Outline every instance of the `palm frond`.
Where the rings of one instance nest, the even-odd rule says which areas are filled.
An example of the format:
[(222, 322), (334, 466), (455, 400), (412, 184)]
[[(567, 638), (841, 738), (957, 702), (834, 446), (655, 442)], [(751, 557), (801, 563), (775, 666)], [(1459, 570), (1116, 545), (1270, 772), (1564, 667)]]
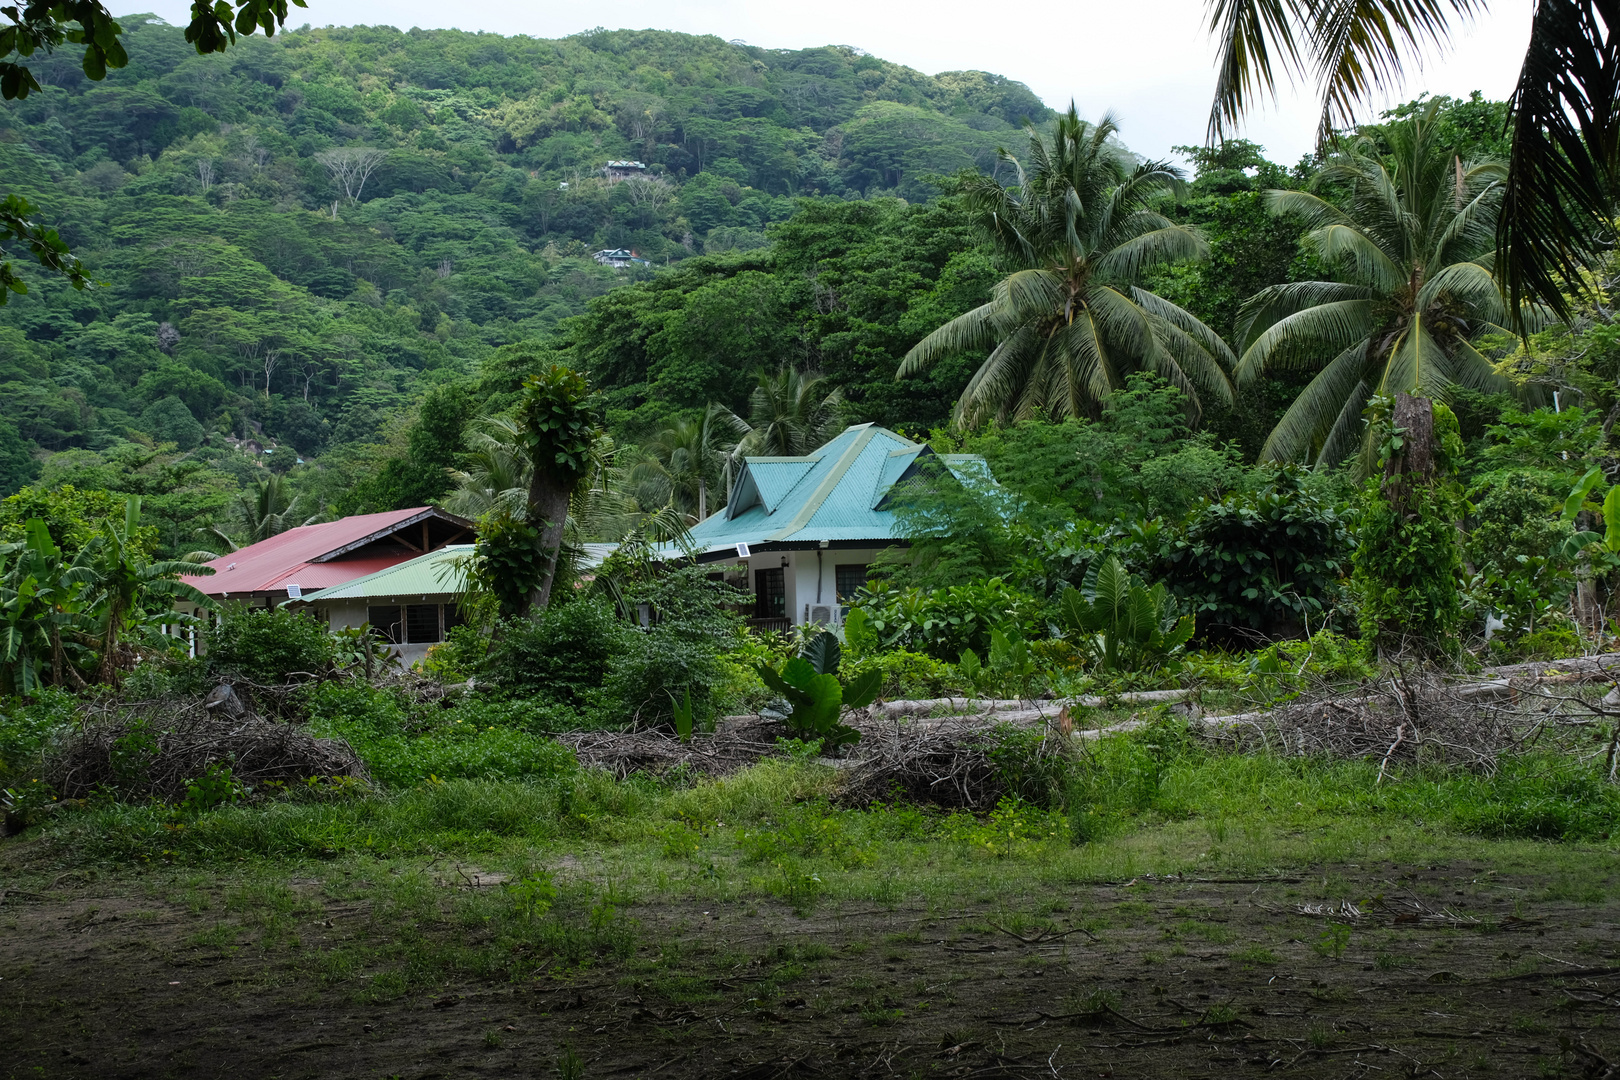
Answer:
[(1366, 233), (1357, 227), (1342, 225), (1330, 225), (1309, 234), (1306, 241), (1326, 263), (1340, 267), (1342, 274), (1355, 282), (1387, 293), (1399, 288), (1407, 277), (1400, 266)]
[(1533, 17), (1529, 45), (1513, 97), (1512, 149), (1498, 232), (1509, 309), (1517, 314), (1533, 298), (1567, 320), (1572, 310), (1563, 289), (1579, 294), (1587, 289), (1581, 275), (1599, 241), (1612, 235), (1610, 216), (1620, 170), (1620, 14), (1620, 0), (1538, 0)]
[(1178, 262), (1202, 259), (1208, 256), (1208, 243), (1184, 226), (1171, 225), (1138, 235), (1114, 247), (1094, 263), (1096, 272), (1108, 280), (1132, 284), (1146, 269)]
[(1350, 300), (1375, 300), (1378, 295), (1376, 291), (1360, 285), (1323, 281), (1285, 282), (1265, 288), (1240, 305), (1235, 332), (1238, 349), (1246, 351), (1253, 343), (1256, 336), (1287, 316), (1318, 304)]
[(1000, 335), (1005, 321), (1005, 301), (994, 299), (951, 320), (930, 333), (909, 350), (899, 365), (896, 377), (902, 378), (920, 371), (938, 359), (993, 346)]
[(1332, 355), (1367, 340), (1377, 327), (1372, 300), (1356, 299), (1324, 303), (1298, 311), (1281, 319), (1257, 336), (1241, 357), (1234, 375), (1239, 386), (1249, 384), (1273, 366), (1286, 367), (1307, 366), (1324, 355)]
[(1276, 67), (1303, 71), (1301, 49), (1295, 38), (1295, 26), (1303, 13), (1300, 0), (1213, 0), (1208, 4), (1210, 32), (1220, 39), (1217, 84), (1207, 128), (1207, 140), (1212, 144), (1226, 137), (1261, 93), (1276, 97)]
[(1260, 455), (1263, 460), (1308, 461), (1324, 444), (1349, 403), (1362, 393), (1361, 406), (1365, 403), (1365, 378), (1367, 359), (1364, 346), (1356, 345), (1342, 351), (1311, 381), (1286, 411), (1264, 444)]

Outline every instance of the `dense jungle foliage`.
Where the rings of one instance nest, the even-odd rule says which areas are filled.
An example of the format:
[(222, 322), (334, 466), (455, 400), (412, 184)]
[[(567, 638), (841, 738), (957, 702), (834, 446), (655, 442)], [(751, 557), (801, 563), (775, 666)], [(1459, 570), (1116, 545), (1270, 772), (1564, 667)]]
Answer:
[[(40, 455), (72, 450), (44, 478), (103, 488), (107, 476), (137, 474), (147, 494), (183, 487), (196, 497), (181, 519), (223, 514), (225, 498), (250, 475), (223, 437), (260, 441), (278, 472), (321, 457), (328, 480), (301, 479), (312, 504), (333, 503), (379, 460), (430, 387), (464, 384), (495, 347), (542, 338), (614, 286), (701, 254), (687, 288), (738, 278), (740, 289), (674, 325), (637, 327), (637, 341), (663, 330), (667, 351), (690, 353), (709, 327), (741, 322), (716, 374), (666, 363), (659, 391), (684, 406), (716, 392), (740, 406), (752, 366), (787, 361), (813, 331), (799, 328), (815, 301), (781, 295), (782, 277), (768, 254), (767, 228), (791, 218), (804, 199), (851, 200), (858, 215), (802, 230), (800, 265), (846, 249), (838, 232), (870, 232), (861, 270), (867, 292), (894, 292), (871, 316), (883, 322), (930, 298), (944, 273), (947, 307), (970, 302), (984, 286), (972, 267), (945, 269), (963, 241), (946, 218), (908, 207), (937, 195), (927, 178), (995, 164), (994, 151), (1025, 120), (1044, 121), (1050, 111), (1020, 83), (974, 71), (931, 77), (843, 48), (779, 52), (670, 33), (594, 32), (558, 41), (380, 28), (309, 30), (243, 40), (224, 55), (196, 56), (178, 29), (141, 15), (123, 20), (130, 65), (92, 84), (68, 50), (33, 62), (44, 89), (0, 108), (0, 166), (8, 193), (26, 198), (83, 259), (98, 284), (80, 293), (48, 275), (23, 273), (30, 290), (1, 311), (0, 489), (38, 479)], [(439, 474), (351, 497), (344, 511), (421, 502), (443, 491)], [(616, 272), (588, 256), (610, 248), (632, 249), (644, 262)], [(629, 387), (648, 381), (645, 361), (598, 375)], [(603, 173), (608, 161), (639, 161), (623, 182)], [(453, 409), (424, 423), (457, 426), (470, 412)], [(921, 420), (941, 417), (949, 387), (939, 391)]]
[[(896, 497), (911, 548), (873, 568), (849, 660), (882, 669), (887, 690), (1064, 686), (1080, 678), (1164, 678), (1202, 648), (1253, 648), (1279, 636), (1400, 632), (1490, 645), (1496, 654), (1553, 655), (1602, 640), (1614, 549), (1601, 533), (1617, 339), (1602, 302), (1515, 339), (1488, 269), (1507, 106), (1480, 98), (1417, 100), (1346, 136), (1339, 148), (1284, 168), (1251, 142), (1182, 149), (1192, 173), (1130, 154), (1115, 123), (1055, 115), (1019, 84), (978, 72), (926, 76), (844, 48), (780, 52), (667, 33), (595, 31), (558, 41), (382, 28), (301, 30), (198, 57), (173, 26), (129, 18), (130, 65), (93, 84), (61, 54), (34, 65), (45, 87), (0, 111), (6, 180), (82, 257), (96, 283), (84, 289), (34, 266), (0, 314), (0, 485), (0, 526), (19, 554), (6, 573), (23, 596), (27, 559), (61, 562), (63, 641), (8, 645), (13, 682), (26, 655), (48, 683), (117, 676), (95, 646), (122, 611), (71, 584), (78, 558), (159, 567), (330, 516), (435, 503), (481, 521), (480, 564), (492, 599), (476, 622), (486, 636), (548, 590), (550, 549), (629, 539), (601, 576), (616, 607), (647, 582), (649, 547), (723, 506), (741, 454), (805, 454), (850, 423), (876, 420), (945, 450), (984, 455), (995, 484), (925, 483)], [(1376, 565), (1363, 538), (1408, 488), (1369, 478), (1399, 456), (1392, 390), (1429, 392), (1453, 447), (1430, 503), (1421, 564)], [(758, 691), (754, 646), (702, 643), (702, 634), (655, 649), (612, 707), (689, 723)], [(571, 390), (567, 476), (535, 422), (537, 373)], [(434, 661), (443, 675), (488, 674), (502, 665), (463, 638)], [(138, 597), (119, 634), (157, 647), (161, 610)], [(1141, 610), (1132, 627), (1098, 613), (1107, 595)], [(534, 511), (543, 488), (567, 506), (567, 525)], [(1412, 357), (1434, 345), (1447, 359), (1421, 378)], [(638, 260), (614, 269), (591, 255), (622, 247)], [(605, 718), (577, 686), (562, 704)]]

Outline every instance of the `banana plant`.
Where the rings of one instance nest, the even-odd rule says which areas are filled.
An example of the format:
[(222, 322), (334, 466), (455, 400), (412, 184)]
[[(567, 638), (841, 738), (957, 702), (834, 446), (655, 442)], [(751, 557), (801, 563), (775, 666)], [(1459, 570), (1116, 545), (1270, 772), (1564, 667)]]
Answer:
[(1093, 565), (1080, 589), (1065, 589), (1058, 601), (1059, 617), (1064, 627), (1087, 645), (1106, 671), (1139, 670), (1172, 661), (1193, 635), (1195, 624), (1192, 616), (1178, 616), (1173, 600), (1162, 582), (1148, 589), (1134, 582), (1116, 556), (1111, 556)]
[(86, 608), (85, 588), (94, 576), (82, 553), (72, 561), (65, 560), (41, 519), (31, 518), (24, 525), (25, 541), (0, 546), (0, 691), (27, 696), (46, 684), (84, 686), (76, 663), (87, 651), (79, 641), (93, 635), (93, 622)]
[(1572, 560), (1584, 555), (1595, 554), (1602, 556), (1611, 564), (1620, 561), (1620, 483), (1611, 487), (1599, 505), (1592, 500), (1592, 495), (1606, 478), (1601, 467), (1593, 467), (1576, 483), (1565, 502), (1562, 516), (1564, 521), (1573, 523), (1582, 510), (1593, 511), (1601, 515), (1604, 525), (1604, 532), (1586, 531), (1577, 532), (1562, 541), (1558, 554)]
[(835, 634), (823, 631), (807, 642), (799, 655), (787, 661), (779, 671), (763, 664), (757, 669), (767, 686), (787, 699), (792, 709), (786, 723), (796, 737), (820, 741), (827, 750), (860, 740), (860, 732), (840, 722), (842, 708), (862, 708), (875, 700), (882, 680), (882, 672), (875, 668), (847, 682), (840, 680), (837, 674), (841, 661), (841, 647)]

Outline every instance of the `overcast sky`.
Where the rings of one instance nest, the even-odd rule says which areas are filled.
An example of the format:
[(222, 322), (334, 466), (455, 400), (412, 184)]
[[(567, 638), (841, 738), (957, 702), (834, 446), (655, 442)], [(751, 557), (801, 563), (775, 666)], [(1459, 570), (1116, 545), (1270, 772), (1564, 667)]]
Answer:
[[(1214, 49), (1204, 29), (1203, 0), (1029, 0), (1005, 6), (942, 0), (925, 4), (895, 0), (828, 0), (806, 5), (716, 0), (604, 0), (594, 3), (517, 0), (462, 0), (454, 5), (424, 0), (309, 0), (307, 12), (293, 7), (291, 21), (325, 25), (383, 24), (559, 37), (596, 27), (665, 29), (715, 35), (773, 49), (846, 44), (929, 73), (976, 68), (1024, 81), (1054, 109), (1074, 100), (1088, 119), (1112, 108), (1121, 119), (1123, 140), (1141, 155), (1168, 155), (1170, 146), (1202, 142), (1213, 83)], [(1410, 75), (1399, 102), (1423, 92), (1464, 96), (1475, 88), (1496, 99), (1510, 94), (1528, 37), (1533, 0), (1491, 0), (1491, 12), (1460, 31), (1450, 52)], [(1271, 159), (1288, 165), (1310, 149), (1317, 108), (1307, 92), (1251, 117), (1245, 135), (1266, 146)], [(185, 24), (190, 6), (185, 0), (162, 0), (155, 12), (172, 23)]]

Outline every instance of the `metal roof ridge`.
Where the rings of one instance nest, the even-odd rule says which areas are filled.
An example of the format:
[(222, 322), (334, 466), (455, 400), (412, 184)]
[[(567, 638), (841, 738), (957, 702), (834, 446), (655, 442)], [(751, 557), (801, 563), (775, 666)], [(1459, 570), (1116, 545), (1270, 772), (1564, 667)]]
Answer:
[(307, 561), (316, 564), (328, 562), (383, 537), (396, 533), (408, 526), (433, 517), (447, 519), (453, 523), (462, 525), (464, 529), (472, 527), (472, 522), (436, 507), (429, 506), (365, 535)]
[(766, 537), (766, 542), (781, 540), (804, 527), (830, 494), (837, 486), (874, 436), (877, 425), (870, 423), (863, 425), (855, 425), (845, 431), (859, 429), (859, 433), (835, 463), (827, 475), (801, 506), (799, 510), (781, 531)]

